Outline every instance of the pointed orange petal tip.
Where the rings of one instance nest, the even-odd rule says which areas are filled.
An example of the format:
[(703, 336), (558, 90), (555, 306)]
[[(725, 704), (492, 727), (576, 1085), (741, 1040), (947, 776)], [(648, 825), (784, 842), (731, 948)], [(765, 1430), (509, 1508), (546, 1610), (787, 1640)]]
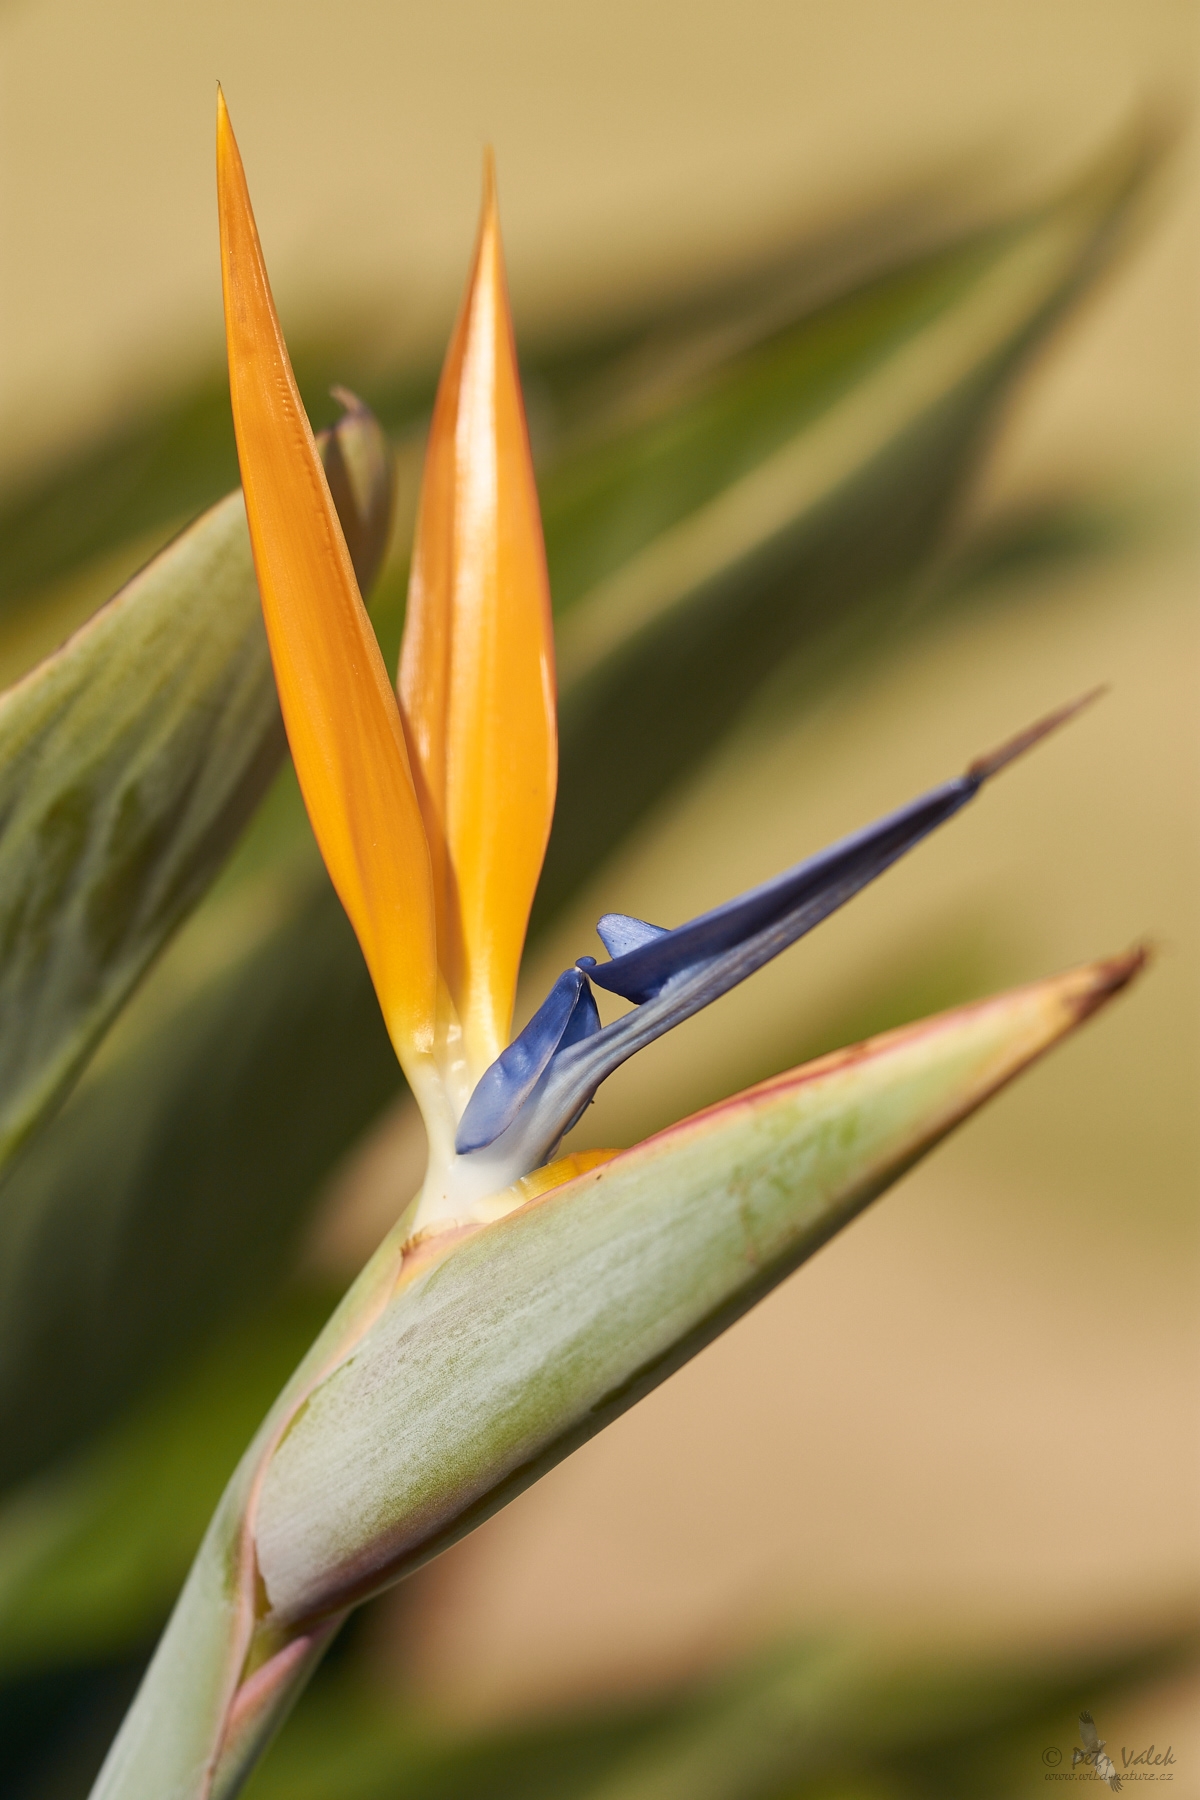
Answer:
[(432, 855), (441, 967), (463, 1027), (468, 1062), (477, 1078), (507, 1043), (520, 956), (553, 813), (557, 768), (553, 633), (540, 515), (513, 336), (497, 214), (493, 158), (484, 156), (482, 210), (472, 269), (439, 384), (426, 454), (399, 677), (401, 706)]
[(326, 866), (358, 936), (396, 1048), (407, 1069), (432, 1050), (437, 958), (429, 858), (396, 704), (363, 603), (277, 319), (241, 162), (223, 95), (218, 88), (217, 160), (222, 266), (231, 400), (252, 548), (280, 701), (301, 789)]

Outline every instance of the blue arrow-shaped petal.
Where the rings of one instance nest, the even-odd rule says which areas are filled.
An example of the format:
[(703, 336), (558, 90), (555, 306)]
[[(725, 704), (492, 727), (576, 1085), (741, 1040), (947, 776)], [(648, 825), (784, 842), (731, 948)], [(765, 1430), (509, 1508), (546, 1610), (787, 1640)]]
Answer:
[[(668, 930), (622, 914), (605, 914), (597, 930), (613, 955), (607, 963), (583, 956), (557, 983), (538, 1014), (481, 1079), (461, 1120), (456, 1145), (460, 1154), (486, 1152), (502, 1167), (537, 1167), (587, 1105), (603, 1080), (631, 1055), (741, 982), (835, 911), (974, 797), (987, 780), (1094, 699), (1091, 694), (1043, 719), (956, 777), (769, 881), (676, 928)], [(632, 1011), (602, 1029), (587, 985), (588, 980), (635, 1003)]]

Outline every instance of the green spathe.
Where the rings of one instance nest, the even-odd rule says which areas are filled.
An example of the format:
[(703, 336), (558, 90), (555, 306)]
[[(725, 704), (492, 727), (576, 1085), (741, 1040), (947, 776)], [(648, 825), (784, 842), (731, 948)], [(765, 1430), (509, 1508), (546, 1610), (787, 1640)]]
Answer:
[(404, 1573), (509, 1498), (659, 1382), (812, 1253), (952, 1126), (1109, 991), (1113, 972), (1093, 970), (1032, 987), (908, 1028), (780, 1077), (694, 1117), (454, 1243), (452, 1250), (409, 1275), (353, 1355), (315, 1390), (270, 1459), (253, 1534), (273, 1621), (295, 1628)]
[(949, 1012), (799, 1068), (706, 1111), (496, 1221), (406, 1244), (403, 1223), (382, 1244), (284, 1391), (231, 1480), (146, 1678), (93, 1790), (93, 1800), (231, 1800), (313, 1665), (344, 1608), (393, 1581), (471, 1529), (663, 1379), (801, 1263), (971, 1111), (1122, 987), (1142, 964), (1137, 952)]

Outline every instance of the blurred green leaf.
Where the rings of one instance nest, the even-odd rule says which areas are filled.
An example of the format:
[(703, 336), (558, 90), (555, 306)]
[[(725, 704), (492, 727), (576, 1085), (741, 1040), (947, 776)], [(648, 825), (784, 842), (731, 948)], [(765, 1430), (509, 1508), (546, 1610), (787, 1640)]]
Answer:
[(892, 1658), (843, 1645), (811, 1646), (762, 1658), (716, 1689), (710, 1707), (693, 1706), (690, 1717), (583, 1790), (590, 1800), (800, 1800), (823, 1795), (919, 1795), (928, 1800), (1010, 1795), (1018, 1784), (1041, 1782), (1047, 1766), (1040, 1757), (1047, 1743), (1071, 1739), (1081, 1701), (1095, 1703), (1125, 1685), (1194, 1661), (1200, 1645), (1193, 1631), (1115, 1655), (1031, 1667), (972, 1659)]
[(1081, 1706), (1112, 1712), (1130, 1690), (1195, 1664), (1200, 1650), (1194, 1631), (1183, 1630), (1102, 1654), (1029, 1660), (927, 1654), (904, 1658), (855, 1642), (784, 1643), (729, 1670), (657, 1694), (645, 1701), (552, 1717), (527, 1725), (458, 1735), (431, 1729), (419, 1711), (386, 1688), (361, 1654), (319, 1678), (247, 1787), (247, 1800), (556, 1800), (941, 1800), (999, 1800), (1042, 1784), (1044, 1747), (1062, 1745), (1066, 1768)]
[(600, 441), (551, 464), (540, 482), (556, 611), (566, 613), (652, 542), (750, 472), (833, 405), (883, 361), (961, 300), (1021, 233), (1012, 227), (984, 233), (883, 274), (862, 290), (840, 295), (815, 311), (781, 319), (759, 305), (759, 342), (740, 334), (736, 353), (659, 398), (653, 409), (639, 408), (630, 426), (600, 434)]
[[(1118, 242), (1146, 169), (1140, 153), (1118, 160), (1049, 208), (939, 256), (925, 256), (798, 319), (774, 319), (770, 330), (643, 410), (634, 426), (607, 427), (546, 478), (548, 540), (564, 558), (576, 530), (590, 535), (593, 576), (576, 563), (577, 598), (565, 615), (561, 777), (556, 824), (535, 917), (547, 918), (671, 784), (691, 772), (781, 660), (805, 651), (810, 696), (848, 648), (869, 640), (913, 575), (941, 548), (946, 522), (1025, 360)], [(283, 924), (253, 953), (94, 1077), (0, 1188), (0, 1448), (6, 1480), (20, 1478), (110, 1415), (143, 1380), (149, 1355), (174, 1356), (287, 1265), (287, 1247), (332, 1165), (399, 1082), (355, 943), (324, 877), (314, 870)], [(613, 570), (608, 539), (636, 555)], [(827, 378), (823, 358), (839, 346), (836, 378)], [(789, 407), (775, 404), (778, 377)]]
[[(239, 490), (199, 518), (57, 651), (0, 700), (0, 1166), (55, 1106), (148, 966), (214, 878), (283, 759), (284, 741)], [(351, 411), (321, 446), (363, 581), (369, 584), (382, 560), (391, 508), (387, 444), (370, 414)]]
[[(104, 553), (155, 531), (168, 532), (236, 486), (239, 479), (225, 371), (220, 368), (146, 419), (131, 421), (70, 455), (64, 464), (0, 497), (0, 616), (6, 619), (35, 600), (41, 590)], [(346, 379), (346, 364), (317, 351), (297, 359), (303, 384), (318, 396), (316, 423), (330, 422), (337, 409), (326, 397), (331, 380)], [(393, 408), (406, 420), (418, 415), (424, 394), (421, 386), (394, 394)]]
[[(522, 368), (538, 446), (593, 432), (598, 418), (612, 421), (668, 404), (680, 385), (728, 355), (759, 317), (765, 289), (794, 316), (830, 285), (831, 270), (864, 263), (877, 268), (897, 243), (929, 238), (950, 197), (938, 189), (904, 194), (772, 259), (720, 283), (678, 296), (554, 345), (522, 346)], [(239, 480), (224, 366), (214, 369), (139, 417), (127, 419), (0, 496), (0, 621), (35, 602), (42, 589), (129, 542), (169, 530), (222, 497)], [(349, 380), (390, 432), (408, 434), (432, 403), (438, 371), (433, 366), (388, 374), (355, 334), (349, 338), (293, 346), (293, 364), (315, 426), (331, 419), (330, 384)]]
[(6, 612), (34, 591), (107, 548), (201, 509), (239, 482), (226, 383), (215, 376), (168, 413), (142, 427), (129, 426), (74, 455), (67, 466), (5, 497), (0, 509), (0, 553)]
[(236, 1460), (278, 1391), (329, 1314), (333, 1296), (303, 1294), (282, 1299), (208, 1348), (193, 1366), (161, 1386), (97, 1445), (14, 1495), (0, 1509), (0, 1681), (15, 1671), (111, 1660), (141, 1648), (160, 1627)]
[(23, 1478), (71, 1443), (97, 1433), (125, 1398), (144, 1389), (221, 1319), (261, 1303), (290, 1261), (299, 1193), (306, 1193), (399, 1087), (399, 1075), (353, 935), (330, 890), (299, 904), (262, 949), (224, 971), (178, 1017), (84, 1085), (13, 1170), (0, 1195), (0, 1454), (4, 1484)]
[[(601, 544), (595, 583), (566, 610), (559, 636), (560, 681), (570, 700), (560, 722), (560, 799), (533, 918), (544, 922), (670, 786), (695, 768), (764, 681), (803, 650), (810, 690), (894, 616), (901, 594), (941, 545), (1023, 365), (1118, 244), (1146, 170), (1140, 161), (1108, 164), (1054, 204), (1026, 219), (844, 298), (744, 356), (703, 397), (626, 446), (622, 481), (604, 466), (589, 482), (582, 471), (556, 479), (610, 505), (606, 529), (628, 558), (608, 573)], [(555, 544), (554, 481), (549, 482), (547, 542)], [(648, 518), (656, 535), (638, 538)]]

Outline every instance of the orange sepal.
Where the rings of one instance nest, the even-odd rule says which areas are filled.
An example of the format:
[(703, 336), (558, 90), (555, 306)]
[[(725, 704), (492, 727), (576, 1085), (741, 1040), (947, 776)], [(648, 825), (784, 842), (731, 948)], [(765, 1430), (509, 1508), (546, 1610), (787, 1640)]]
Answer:
[(282, 712), (304, 800), (322, 856), (361, 945), (394, 1045), (407, 1068), (433, 1050), (436, 986), (435, 922), (429, 856), (396, 702), (358, 587), (277, 319), (239, 154), (223, 97), (218, 91), (217, 166), (223, 284), (232, 409), (254, 560)]
[(399, 697), (432, 859), (441, 969), (461, 1020), (468, 1063), (476, 1079), (506, 1044), (529, 912), (543, 861), (554, 805), (557, 765), (552, 621), (541, 524), (510, 316), (490, 155), (474, 262), (438, 389), (426, 455), (399, 678)]
[(603, 1148), (575, 1152), (544, 1165), (518, 1180), (514, 1185), (526, 1200), (535, 1198), (609, 1162), (622, 1153), (619, 1148)]

